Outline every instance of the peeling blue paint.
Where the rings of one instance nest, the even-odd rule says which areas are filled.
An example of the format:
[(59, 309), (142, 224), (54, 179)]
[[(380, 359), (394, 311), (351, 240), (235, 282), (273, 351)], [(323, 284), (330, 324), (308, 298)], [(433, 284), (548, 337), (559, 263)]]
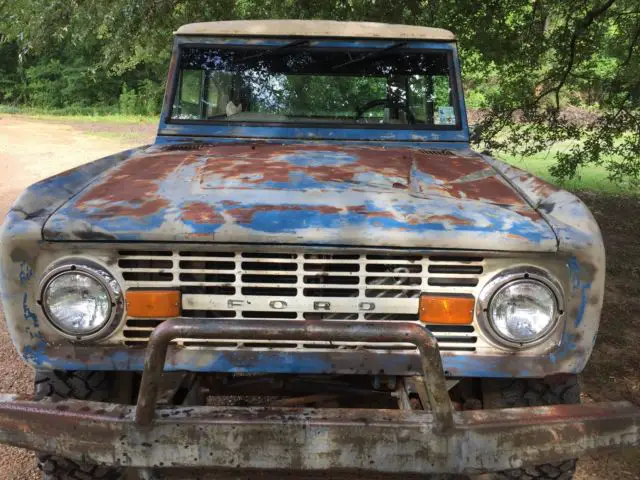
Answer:
[(359, 159), (355, 156), (344, 152), (338, 152), (334, 151), (314, 151), (297, 154), (286, 154), (279, 157), (279, 159), (294, 165), (306, 167), (325, 166), (338, 166), (356, 162)]
[[(168, 153), (172, 166), (157, 177), (144, 177), (144, 171), (163, 159), (162, 150), (139, 155), (126, 162), (127, 175), (120, 175), (121, 168), (106, 176), (105, 182), (87, 190), (85, 196), (99, 188), (109, 193), (74, 199), (57, 211), (44, 226), (45, 237), (52, 240), (175, 241), (193, 241), (205, 236), (216, 236), (216, 241), (265, 242), (265, 235), (280, 235), (281, 239), (312, 244), (368, 244), (378, 246), (406, 246), (451, 247), (451, 241), (462, 241), (461, 233), (478, 234), (495, 239), (490, 243), (478, 244), (477, 248), (493, 248), (497, 237), (505, 249), (522, 250), (534, 248), (545, 252), (556, 248), (556, 237), (548, 225), (497, 177), (481, 191), (476, 183), (465, 192), (464, 182), (453, 183), (446, 173), (446, 156), (432, 158), (420, 152), (414, 159), (404, 150), (373, 149), (369, 147), (319, 149), (315, 146), (273, 147), (252, 148), (247, 145), (236, 145), (234, 149)], [(152, 190), (144, 200), (131, 200), (129, 196), (110, 193), (116, 188), (134, 188), (140, 175)], [(469, 171), (492, 172), (485, 164), (473, 157), (456, 157), (457, 165), (465, 166), (459, 176), (464, 179)], [(501, 199), (513, 200), (514, 204), (503, 205), (491, 198), (495, 184), (503, 189)], [(421, 160), (422, 169), (442, 173), (442, 178), (418, 173), (416, 157)], [(477, 197), (466, 198), (466, 192)]]
[(467, 147), (469, 139), (467, 126), (460, 130), (444, 130), (440, 131), (403, 129), (391, 130), (367, 128), (338, 128), (312, 127), (286, 127), (235, 125), (208, 125), (167, 123), (162, 119), (158, 132), (158, 136), (180, 136), (201, 137), (214, 138), (218, 137), (264, 139), (269, 138), (307, 140), (345, 140), (360, 141), (367, 140), (387, 142), (391, 143), (404, 141), (409, 142), (461, 142)]
[(21, 285), (23, 286), (30, 281), (33, 275), (33, 271), (30, 264), (25, 261), (20, 261), (20, 267), (19, 280)]
[(571, 284), (573, 296), (579, 292), (580, 298), (580, 303), (575, 320), (574, 325), (577, 329), (582, 323), (588, 302), (590, 289), (591, 289), (592, 283), (583, 281), (582, 278), (584, 275), (579, 260), (574, 256), (567, 262), (570, 272)]
[[(385, 147), (406, 148), (412, 150), (428, 149), (460, 151), (467, 151), (470, 145), (456, 141), (455, 142), (447, 141), (397, 141), (393, 142), (377, 141), (368, 141), (364, 142), (356, 139), (350, 141), (338, 140), (324, 139), (321, 144), (328, 145), (339, 145), (347, 147), (355, 147), (365, 145), (371, 147)], [(224, 145), (244, 143), (248, 140), (231, 137), (212, 137), (189, 135), (157, 135), (154, 145), (158, 147), (169, 145), (187, 144), (218, 145)], [(293, 138), (289, 139), (275, 138), (266, 138), (264, 139), (252, 139), (252, 141), (260, 142), (260, 144), (268, 145), (273, 144), (284, 145), (299, 144), (300, 140)]]
[(589, 290), (591, 289), (591, 283), (583, 283), (580, 288), (580, 303), (577, 315), (575, 321), (574, 325), (576, 328), (579, 327), (583, 320), (587, 305), (588, 301)]
[[(362, 359), (349, 362), (344, 360), (336, 361), (334, 355), (308, 353), (302, 354), (273, 351), (257, 351), (243, 357), (238, 351), (199, 351), (181, 355), (180, 361), (168, 362), (165, 366), (165, 372), (184, 371), (230, 373), (317, 374), (335, 373), (340, 367), (346, 371), (355, 371), (365, 374), (377, 373), (370, 370), (371, 364), (362, 363)], [(511, 355), (484, 355), (443, 352), (443, 368), (452, 377), (503, 378), (538, 378), (549, 374), (554, 363), (553, 355), (526, 357)], [(43, 366), (61, 370), (103, 370), (142, 371), (144, 364), (144, 350), (136, 349), (105, 349), (98, 355), (83, 360), (67, 357), (49, 357), (41, 344), (35, 347), (28, 346), (22, 351), (23, 358), (35, 367)], [(377, 365), (387, 373), (401, 375), (421, 374), (420, 363), (415, 355), (386, 354), (380, 357)], [(563, 373), (577, 373), (577, 371), (564, 369)]]
[(485, 357), (476, 357), (472, 354), (467, 354), (463, 355), (449, 356), (443, 358), (443, 365), (444, 371), (453, 376), (476, 377), (481, 378), (502, 377), (507, 376), (503, 370), (496, 367), (495, 363)]
[(43, 354), (42, 350), (36, 347), (29, 345), (24, 347), (22, 352), (22, 356), (25, 361), (35, 367), (41, 366), (46, 363), (47, 357)]
[(28, 302), (28, 295), (25, 291), (22, 304), (24, 314), (24, 318), (27, 323), (25, 330), (32, 343), (24, 347), (21, 353), (25, 361), (35, 366), (41, 365), (47, 358), (44, 353), (44, 349), (46, 345), (41, 332), (38, 317), (30, 308)]
[[(513, 235), (521, 236), (531, 242), (539, 242), (555, 239), (552, 232), (543, 226), (534, 225), (527, 219), (522, 221), (520, 216), (512, 212), (506, 211), (499, 215), (489, 208), (471, 213), (471, 209), (465, 210), (453, 207), (448, 209), (441, 205), (439, 210), (444, 212), (441, 216), (450, 215), (461, 222), (453, 227), (444, 220), (429, 220), (428, 207), (423, 209), (420, 216), (423, 220), (412, 223), (400, 218), (384, 215), (397, 210), (417, 215), (417, 205), (398, 204), (389, 206), (386, 210), (367, 200), (364, 204), (367, 214), (348, 212), (327, 213), (317, 209), (313, 205), (301, 206), (295, 209), (287, 209), (285, 205), (269, 210), (268, 205), (260, 204), (242, 205), (246, 210), (256, 209), (251, 221), (238, 223), (254, 230), (269, 233), (290, 232), (294, 233), (306, 229), (337, 229), (348, 226), (361, 229), (380, 228), (386, 230), (398, 230), (421, 233), (451, 230), (484, 233), (493, 233), (497, 231), (508, 231)], [(485, 220), (484, 224), (474, 221), (472, 215), (480, 213)]]
[(40, 329), (40, 323), (38, 317), (30, 308), (28, 304), (28, 297), (27, 293), (24, 293), (23, 300), (23, 306), (24, 318), (27, 323), (25, 327), (25, 331), (31, 341), (31, 345), (26, 347), (23, 352), (23, 355), (28, 354), (30, 358), (34, 359), (34, 361), (41, 358), (42, 351), (46, 345), (43, 335)]
[(229, 358), (223, 353), (216, 358), (206, 369), (215, 372), (244, 373), (258, 373), (262, 372), (299, 374), (310, 373), (321, 373), (331, 371), (332, 366), (330, 362), (323, 358), (311, 356), (297, 357), (284, 352), (279, 355), (267, 354), (264, 352), (256, 352), (255, 356), (248, 359), (243, 362), (239, 362), (234, 358)]
[(38, 319), (37, 315), (30, 310), (28, 303), (28, 294), (25, 292), (23, 296), (23, 303), (24, 319), (31, 323), (35, 326), (38, 327)]

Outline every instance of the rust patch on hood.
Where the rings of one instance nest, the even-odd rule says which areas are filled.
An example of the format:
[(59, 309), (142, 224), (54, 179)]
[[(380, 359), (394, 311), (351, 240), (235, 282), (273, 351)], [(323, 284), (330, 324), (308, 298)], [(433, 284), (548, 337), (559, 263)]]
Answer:
[(521, 205), (524, 203), (521, 197), (508, 185), (501, 179), (496, 176), (494, 172), (490, 172), (491, 176), (482, 179), (449, 184), (447, 190), (452, 196), (456, 198), (485, 199), (497, 204), (506, 205)]
[(220, 223), (224, 221), (224, 219), (222, 215), (216, 211), (215, 207), (208, 203), (204, 202), (188, 202), (182, 206), (182, 217), (184, 221), (201, 224)]
[(479, 158), (445, 154), (441, 155), (406, 149), (374, 147), (346, 147), (331, 145), (259, 145), (236, 144), (209, 147), (198, 151), (173, 151), (141, 155), (131, 158), (89, 189), (78, 200), (76, 207), (83, 210), (101, 209), (93, 213), (101, 216), (124, 215), (149, 215), (167, 207), (176, 200), (158, 195), (159, 184), (188, 165), (197, 165), (202, 188), (333, 189), (344, 183), (356, 184), (358, 188), (382, 187), (394, 190), (409, 190), (418, 195), (439, 195), (462, 199), (480, 200), (501, 205), (523, 205), (523, 199), (492, 168)]
[(452, 154), (446, 156), (420, 153), (414, 157), (416, 166), (421, 172), (431, 175), (436, 178), (448, 182), (457, 180), (463, 177), (487, 171), (493, 172), (493, 169), (480, 159), (473, 157), (462, 157)]
[(370, 209), (367, 205), (356, 205), (354, 206), (348, 206), (346, 211), (353, 213), (364, 215), (371, 217), (378, 217), (393, 218), (393, 213), (386, 211), (378, 211)]
[(197, 156), (191, 153), (186, 155), (182, 152), (175, 153), (147, 154), (133, 157), (126, 161), (119, 167), (109, 172), (103, 180), (95, 184), (79, 197), (76, 206), (81, 210), (87, 211), (88, 215), (95, 218), (119, 216), (144, 216), (151, 215), (171, 205), (171, 199), (157, 195), (160, 183), (179, 168), (196, 160)]
[(340, 188), (338, 184), (349, 183), (358, 185), (357, 188), (380, 187), (396, 190), (410, 190), (415, 194), (436, 195), (475, 200), (481, 200), (497, 204), (522, 205), (525, 201), (497, 173), (494, 169), (478, 157), (428, 153), (417, 150), (375, 147), (349, 147), (330, 145), (261, 145), (250, 148), (233, 145), (219, 147), (209, 157), (200, 170), (203, 188), (250, 188), (293, 189)]
[[(313, 143), (287, 144), (236, 143), (232, 144), (213, 144), (199, 149), (155, 146), (130, 158), (110, 171), (53, 215), (45, 227), (45, 236), (59, 240), (108, 234), (123, 241), (160, 240), (184, 241), (215, 237), (219, 242), (302, 242), (324, 244), (372, 244), (394, 246), (414, 245), (481, 248), (494, 245), (497, 237), (512, 241), (515, 234), (524, 240), (512, 244), (511, 249), (523, 249), (522, 243), (534, 242), (542, 250), (555, 249), (555, 237), (545, 222), (492, 166), (470, 151), (460, 152)], [(478, 235), (482, 236), (484, 244), (479, 244)]]
[(427, 218), (429, 222), (440, 223), (454, 225), (469, 225), (472, 223), (469, 220), (453, 216), (454, 215), (433, 215)]

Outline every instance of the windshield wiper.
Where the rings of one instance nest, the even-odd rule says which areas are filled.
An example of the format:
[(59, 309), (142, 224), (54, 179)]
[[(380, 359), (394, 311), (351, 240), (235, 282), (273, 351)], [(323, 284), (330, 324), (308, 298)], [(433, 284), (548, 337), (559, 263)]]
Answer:
[(238, 61), (244, 62), (246, 61), (264, 57), (279, 53), (285, 50), (302, 45), (308, 44), (310, 40), (306, 39), (300, 39), (302, 40), (297, 40), (284, 45), (280, 46), (276, 48), (264, 50), (264, 51), (259, 53), (240, 58)]
[(346, 66), (361, 62), (367, 60), (371, 60), (381, 56), (389, 52), (389, 51), (401, 48), (407, 45), (407, 42), (398, 42), (379, 50), (369, 53), (357, 58), (353, 59), (341, 64), (333, 66), (331, 70), (337, 70)]

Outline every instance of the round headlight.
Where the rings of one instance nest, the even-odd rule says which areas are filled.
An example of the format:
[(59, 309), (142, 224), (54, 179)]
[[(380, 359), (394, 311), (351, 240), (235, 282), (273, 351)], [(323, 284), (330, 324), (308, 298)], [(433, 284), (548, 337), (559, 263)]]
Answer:
[(86, 336), (95, 333), (104, 328), (112, 317), (116, 303), (115, 295), (120, 293), (115, 282), (106, 272), (78, 268), (74, 266), (60, 272), (59, 270), (52, 276), (48, 280), (44, 287), (41, 300), (43, 308), (49, 320), (62, 332), (77, 337)]
[(543, 283), (533, 280), (518, 280), (506, 284), (496, 291), (489, 303), (488, 314), (489, 319), (497, 334), (507, 341), (519, 343), (529, 343), (540, 339), (550, 331), (554, 325), (558, 313), (557, 300), (552, 290)]

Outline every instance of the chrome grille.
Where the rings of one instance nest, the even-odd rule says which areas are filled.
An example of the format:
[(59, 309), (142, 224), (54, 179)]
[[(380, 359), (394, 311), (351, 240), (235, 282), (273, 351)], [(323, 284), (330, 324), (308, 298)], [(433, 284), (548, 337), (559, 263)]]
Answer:
[[(431, 256), (397, 253), (337, 253), (203, 250), (185, 251), (132, 251), (119, 251), (118, 266), (127, 289), (144, 288), (179, 288), (183, 296), (183, 317), (255, 319), (302, 320), (403, 321), (418, 322), (418, 302), (422, 292), (474, 294), (484, 269), (484, 258), (436, 255)], [(355, 342), (282, 342), (256, 341), (246, 342), (241, 339), (230, 339), (226, 341), (179, 341), (187, 347), (290, 349), (365, 349), (390, 351), (412, 350), (413, 346), (406, 344), (367, 344)], [(429, 326), (444, 350), (474, 351), (478, 340), (474, 326)], [(117, 340), (131, 346), (144, 346), (153, 328), (160, 324), (161, 320), (128, 318), (121, 336)]]

